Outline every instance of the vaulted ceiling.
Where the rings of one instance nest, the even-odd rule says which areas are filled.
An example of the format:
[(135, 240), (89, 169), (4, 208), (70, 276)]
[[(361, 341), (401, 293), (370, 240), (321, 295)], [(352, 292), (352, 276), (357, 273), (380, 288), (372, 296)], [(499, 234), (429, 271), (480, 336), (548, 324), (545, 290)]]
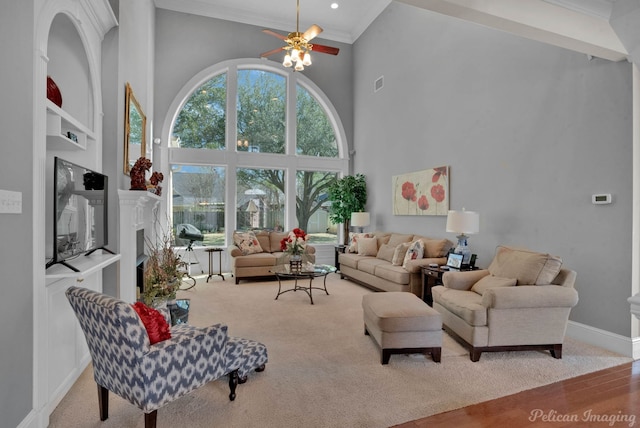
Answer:
[[(617, 61), (630, 58), (640, 62), (640, 12), (640, 0), (394, 0), (396, 1), (491, 27), (543, 42), (584, 53), (591, 56)], [(296, 0), (155, 0), (156, 7), (245, 23), (288, 32), (295, 30), (296, 18)], [(352, 44), (388, 5), (392, 0), (300, 0), (300, 32), (314, 23), (323, 28), (322, 38)], [(332, 2), (339, 5), (335, 9), (331, 7)]]

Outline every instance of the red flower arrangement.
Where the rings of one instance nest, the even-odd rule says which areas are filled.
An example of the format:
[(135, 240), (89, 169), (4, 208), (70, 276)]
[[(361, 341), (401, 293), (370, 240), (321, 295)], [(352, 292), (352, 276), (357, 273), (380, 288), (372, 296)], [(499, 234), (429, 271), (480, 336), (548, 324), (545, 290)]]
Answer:
[(305, 231), (299, 228), (294, 228), (288, 235), (287, 237), (281, 240), (280, 245), (282, 251), (294, 255), (300, 255), (304, 252), (306, 247), (307, 235)]

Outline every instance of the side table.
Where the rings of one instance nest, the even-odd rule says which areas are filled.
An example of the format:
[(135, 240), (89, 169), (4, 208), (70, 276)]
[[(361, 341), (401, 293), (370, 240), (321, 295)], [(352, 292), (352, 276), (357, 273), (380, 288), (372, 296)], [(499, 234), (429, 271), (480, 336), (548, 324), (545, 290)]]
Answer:
[(339, 271), (340, 267), (339, 260), (339, 254), (344, 253), (345, 253), (347, 245), (339, 244), (335, 246), (335, 261), (334, 266), (336, 267), (336, 271)]
[[(216, 275), (220, 276), (224, 280), (225, 280), (224, 276), (221, 271), (222, 267), (222, 252), (225, 250), (222, 248), (214, 247), (212, 248), (208, 248), (204, 250), (208, 253), (209, 259), (209, 274), (206, 280), (207, 283), (212, 276)], [(213, 254), (218, 252), (218, 273), (214, 274), (212, 270), (213, 262)]]

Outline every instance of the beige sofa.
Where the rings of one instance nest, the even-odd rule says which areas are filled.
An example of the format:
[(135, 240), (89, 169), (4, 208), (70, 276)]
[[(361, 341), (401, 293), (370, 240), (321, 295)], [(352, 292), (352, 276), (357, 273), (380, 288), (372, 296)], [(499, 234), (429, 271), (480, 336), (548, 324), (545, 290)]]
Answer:
[[(375, 232), (369, 235), (376, 237), (377, 251), (373, 254), (366, 255), (356, 252), (349, 252), (349, 248), (344, 253), (339, 255), (339, 266), (341, 277), (348, 279), (377, 291), (401, 291), (410, 292), (422, 298), (422, 267), (434, 262), (441, 265), (446, 263), (446, 255), (453, 243), (446, 239), (437, 239), (411, 234), (403, 234), (387, 232)], [(407, 262), (404, 267), (400, 264), (394, 264), (393, 256), (400, 245), (407, 245), (419, 239), (424, 245), (424, 254), (419, 258)]]
[[(238, 284), (240, 280), (244, 279), (266, 277), (274, 277), (275, 275), (271, 272), (274, 267), (286, 260), (286, 255), (280, 249), (280, 243), (282, 239), (288, 236), (288, 232), (258, 231), (253, 231), (258, 242), (260, 251), (249, 254), (244, 253), (237, 244), (233, 244), (228, 247), (228, 251), (231, 257), (231, 271), (235, 279), (235, 283)], [(315, 263), (315, 249), (312, 245), (307, 245), (305, 254), (302, 260)]]
[(526, 250), (500, 246), (488, 269), (474, 271), (448, 272), (443, 275), (443, 285), (432, 288), (434, 308), (442, 315), (443, 327), (470, 347), (470, 357), (472, 361), (478, 361), (482, 352), (491, 351), (524, 350), (538, 349), (549, 350), (554, 358), (562, 358), (562, 346), (571, 309), (578, 303), (578, 294), (574, 287), (577, 272), (562, 267), (562, 260), (558, 257)]

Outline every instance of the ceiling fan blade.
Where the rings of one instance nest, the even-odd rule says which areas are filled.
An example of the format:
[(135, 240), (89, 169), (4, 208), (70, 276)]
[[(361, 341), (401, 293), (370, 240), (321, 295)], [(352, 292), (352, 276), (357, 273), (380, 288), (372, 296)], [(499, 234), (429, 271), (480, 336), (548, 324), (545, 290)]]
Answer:
[(265, 29), (261, 31), (266, 34), (271, 35), (281, 40), (285, 40), (288, 38), (284, 35), (282, 35), (273, 31), (268, 29)]
[(284, 49), (281, 47), (280, 47), (267, 52), (262, 53), (260, 56), (261, 57), (267, 57), (280, 52)]
[(334, 55), (338, 55), (339, 51), (339, 48), (328, 46), (317, 44), (313, 44), (312, 51), (322, 53)]
[(306, 30), (303, 34), (303, 38), (307, 41), (309, 41), (314, 38), (322, 32), (323, 30), (322, 28), (315, 24), (314, 24)]

